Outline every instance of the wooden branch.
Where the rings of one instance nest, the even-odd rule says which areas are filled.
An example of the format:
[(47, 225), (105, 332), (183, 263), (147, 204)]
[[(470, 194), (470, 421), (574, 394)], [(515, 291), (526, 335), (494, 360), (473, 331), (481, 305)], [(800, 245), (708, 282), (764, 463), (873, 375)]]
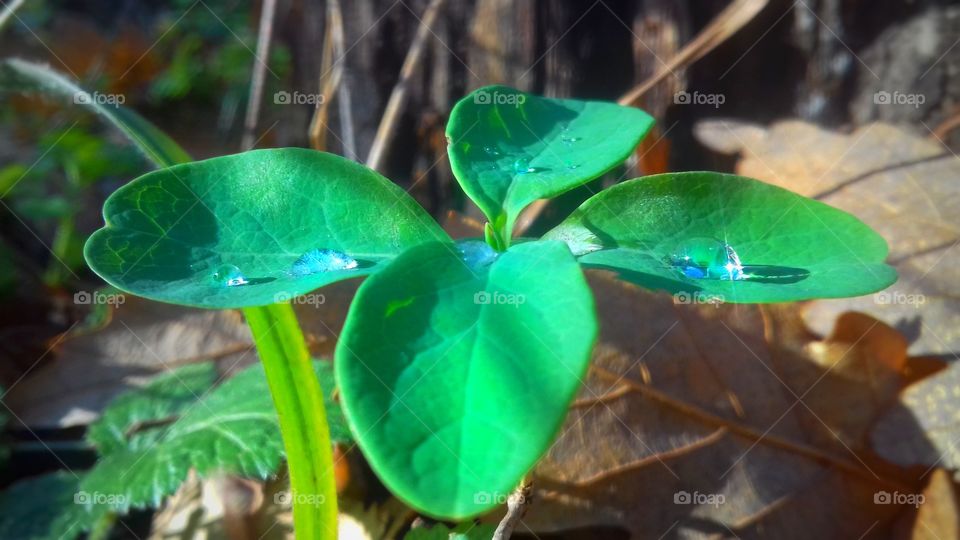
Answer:
[(342, 15), (339, 0), (328, 0), (327, 5), (326, 28), (322, 59), (321, 74), (319, 78), (318, 89), (323, 99), (317, 104), (309, 128), (308, 134), (311, 148), (315, 150), (327, 150), (326, 127), (328, 121), (330, 104), (333, 100), (341, 84), (343, 71), (344, 31)]
[(521, 521), (532, 500), (532, 491), (533, 485), (532, 481), (525, 478), (512, 494), (508, 497), (507, 504), (507, 512), (495, 531), (492, 540), (508, 540), (511, 536), (514, 530)]
[(400, 72), (399, 78), (393, 89), (369, 152), (366, 162), (367, 166), (375, 170), (379, 169), (382, 163), (386, 148), (391, 140), (397, 123), (406, 101), (409, 81), (419, 64), (422, 57), (428, 35), (432, 34), (431, 28), (445, 0), (432, 0), (426, 9)]
[(636, 105), (642, 96), (662, 80), (673, 74), (675, 70), (692, 63), (700, 59), (738, 31), (750, 21), (767, 5), (769, 0), (736, 0), (729, 5), (710, 22), (698, 35), (662, 66), (661, 70), (622, 96), (618, 101), (622, 105)]
[(10, 19), (15, 13), (25, 2), (25, 0), (11, 0), (0, 13), (0, 28), (3, 28)]
[(255, 137), (254, 133), (258, 120), (261, 101), (269, 52), (272, 35), (273, 21), (276, 5), (276, 0), (263, 0), (258, 35), (258, 39), (248, 101), (244, 125), (244, 129), (241, 146), (244, 151), (252, 149), (255, 143)]

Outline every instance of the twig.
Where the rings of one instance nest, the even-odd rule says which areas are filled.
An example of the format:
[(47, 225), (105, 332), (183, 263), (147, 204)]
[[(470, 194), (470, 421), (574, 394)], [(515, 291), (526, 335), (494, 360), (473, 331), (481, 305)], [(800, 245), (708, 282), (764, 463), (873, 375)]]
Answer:
[(432, 33), (431, 28), (436, 18), (444, 0), (432, 0), (426, 9), (400, 72), (399, 78), (393, 89), (367, 158), (366, 165), (375, 170), (380, 168), (386, 148), (390, 141), (401, 112), (405, 104), (408, 91), (408, 83), (415, 71), (422, 57), (427, 36)]
[[(769, 0), (736, 0), (715, 17), (699, 34), (666, 62), (659, 71), (635, 87), (618, 99), (619, 104), (627, 106), (635, 106), (644, 95), (663, 80), (685, 65), (691, 64), (704, 56), (726, 40), (750, 21), (768, 4)], [(525, 209), (514, 228), (514, 237), (522, 236), (535, 221), (546, 207), (549, 201), (545, 200), (538, 200)]]
[(525, 478), (512, 494), (508, 497), (507, 504), (507, 513), (501, 521), (493, 535), (492, 540), (506, 540), (510, 538), (515, 528), (521, 521), (532, 500), (532, 490), (533, 484), (531, 480)]
[(326, 132), (325, 128), (329, 115), (329, 107), (341, 83), (343, 70), (342, 57), (344, 45), (343, 23), (339, 0), (330, 0), (327, 4), (326, 30), (322, 58), (321, 72), (318, 87), (323, 99), (318, 103), (311, 121), (308, 132), (311, 148), (318, 150), (327, 150)]
[(252, 149), (255, 143), (254, 132), (257, 124), (262, 96), (271, 40), (274, 16), (276, 5), (276, 0), (263, 0), (258, 33), (258, 39), (248, 101), (244, 126), (244, 130), (241, 147), (244, 151)]
[(0, 28), (3, 28), (8, 21), (9, 21), (10, 17), (14, 15), (15, 11), (21, 7), (25, 2), (25, 0), (12, 0), (10, 3), (6, 4), (4, 8), (0, 14)]
[(665, 63), (660, 71), (632, 89), (617, 101), (622, 105), (635, 105), (644, 94), (680, 67), (692, 63), (701, 58), (727, 39), (749, 22), (767, 5), (769, 0), (736, 0), (729, 5), (708, 24), (698, 35)]
[(951, 115), (946, 120), (942, 122), (934, 129), (929, 138), (936, 140), (941, 140), (946, 139), (950, 132), (960, 127), (960, 108), (954, 108)]

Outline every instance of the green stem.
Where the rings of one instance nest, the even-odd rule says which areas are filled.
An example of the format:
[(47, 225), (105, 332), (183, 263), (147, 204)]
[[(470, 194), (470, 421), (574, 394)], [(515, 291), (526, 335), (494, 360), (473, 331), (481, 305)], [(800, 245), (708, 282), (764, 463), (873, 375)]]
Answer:
[(243, 312), (252, 331), (255, 344), (261, 359), (279, 418), (287, 459), (290, 480), (295, 534), (298, 539), (337, 540), (337, 507), (332, 450), (321, 388), (296, 317), (290, 304), (276, 304), (268, 306), (245, 308)]
[(88, 534), (88, 540), (108, 540), (113, 527), (117, 520), (118, 515), (114, 512), (107, 512), (97, 520)]

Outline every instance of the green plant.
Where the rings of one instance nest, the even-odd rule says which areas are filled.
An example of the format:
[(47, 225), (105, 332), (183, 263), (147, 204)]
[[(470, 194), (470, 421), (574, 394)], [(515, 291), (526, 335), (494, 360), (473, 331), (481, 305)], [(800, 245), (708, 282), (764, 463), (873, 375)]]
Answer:
[[(317, 379), (305, 376), (309, 363), (296, 320), (286, 301), (335, 281), (365, 276), (336, 349), (335, 367), (345, 413), (361, 449), (385, 484), (412, 507), (434, 516), (459, 520), (477, 515), (500, 503), (549, 446), (586, 369), (597, 329), (593, 300), (580, 266), (607, 268), (640, 285), (695, 297), (703, 294), (733, 302), (769, 302), (861, 294), (884, 288), (897, 278), (885, 263), (886, 244), (876, 233), (846, 213), (752, 179), (714, 173), (677, 173), (627, 181), (595, 196), (540, 240), (512, 238), (517, 215), (533, 200), (553, 197), (591, 180), (628, 158), (653, 121), (639, 110), (603, 103), (540, 98), (505, 87), (486, 87), (464, 98), (453, 110), (448, 127), (450, 163), (462, 187), (488, 217), (484, 240), (453, 241), (404, 193), (379, 174), (335, 155), (296, 149), (261, 150), (168, 167), (140, 177), (113, 194), (104, 206), (105, 227), (90, 237), (84, 252), (91, 268), (119, 289), (161, 301), (212, 308), (242, 307), (250, 323), (280, 419), (293, 490), (303, 494), (332, 494), (327, 423)], [(317, 507), (294, 505), (295, 527), (302, 538), (332, 538), (335, 499)]]
[[(121, 395), (114, 399), (87, 431), (87, 443), (95, 448), (98, 458), (93, 467), (83, 472), (61, 471), (29, 478), (17, 483), (0, 495), (0, 538), (37, 540), (74, 538), (87, 531), (93, 531), (133, 508), (157, 507), (185, 481), (191, 468), (201, 477), (224, 472), (262, 479), (276, 473), (283, 454), (277, 415), (270, 398), (264, 368), (256, 365), (241, 370), (223, 383), (214, 362), (201, 362), (176, 369), (157, 377), (144, 387)], [(331, 406), (331, 437), (338, 442), (349, 443), (350, 437), (339, 407)], [(330, 361), (313, 361), (312, 372), (328, 392), (334, 387)]]

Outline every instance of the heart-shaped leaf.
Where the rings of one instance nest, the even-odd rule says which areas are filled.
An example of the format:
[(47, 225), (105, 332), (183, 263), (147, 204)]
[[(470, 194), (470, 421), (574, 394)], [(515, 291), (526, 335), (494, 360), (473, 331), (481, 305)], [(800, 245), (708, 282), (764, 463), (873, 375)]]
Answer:
[(574, 258), (561, 242), (533, 242), (514, 245), (499, 255), (480, 241), (471, 241), (458, 245), (432, 243), (412, 248), (362, 284), (352, 305), (336, 351), (335, 369), (347, 418), (367, 459), (384, 483), (401, 499), (426, 514), (451, 519), (467, 519), (501, 503), (550, 445), (585, 372), (597, 329), (591, 293)]
[[(777, 187), (745, 177), (709, 172), (690, 172), (657, 175), (623, 182), (591, 198), (543, 238), (565, 241), (584, 266), (616, 270), (622, 278), (648, 288), (664, 289), (677, 295), (677, 302), (780, 302), (863, 295), (885, 288), (896, 280), (896, 270), (883, 263), (888, 250), (885, 240), (853, 215)], [(701, 254), (711, 253), (720, 259), (713, 269), (695, 263)]]
[(289, 148), (254, 151), (181, 165), (143, 175), (111, 195), (104, 205), (105, 227), (92, 234), (85, 247), (86, 261), (95, 272), (117, 288), (154, 300), (208, 308), (230, 308), (263, 305), (284, 301), (336, 281), (371, 273), (411, 245), (448, 238), (435, 222), (402, 190), (372, 170), (335, 155), (303, 149)]
[(601, 175), (626, 159), (653, 125), (653, 119), (642, 110), (605, 102), (545, 98), (528, 94), (504, 86), (491, 86), (478, 89), (458, 102), (452, 111), (446, 132), (449, 141), (448, 150), (452, 170), (466, 193), (476, 202), (502, 238), (509, 238), (515, 220), (524, 207), (538, 199), (554, 197)]

